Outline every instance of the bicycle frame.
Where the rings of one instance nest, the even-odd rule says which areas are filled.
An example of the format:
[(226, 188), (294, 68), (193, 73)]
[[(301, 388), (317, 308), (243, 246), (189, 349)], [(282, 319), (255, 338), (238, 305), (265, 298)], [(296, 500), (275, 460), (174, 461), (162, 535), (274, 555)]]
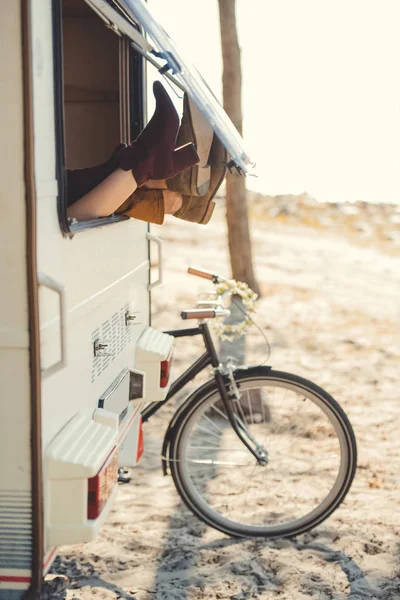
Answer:
[(246, 436), (251, 439), (244, 425), (233, 411), (231, 403), (230, 394), (227, 388), (229, 385), (229, 378), (228, 374), (223, 372), (219, 357), (211, 336), (207, 323), (201, 323), (198, 327), (185, 329), (166, 331), (166, 333), (174, 337), (188, 337), (198, 335), (202, 335), (206, 351), (187, 369), (171, 384), (170, 389), (165, 400), (156, 403), (144, 409), (142, 413), (142, 421), (145, 422), (163, 406), (191, 380), (208, 366), (212, 366), (215, 380), (230, 423), (237, 436), (253, 455), (259, 464), (266, 464), (266, 458), (264, 454), (256, 449), (254, 449), (244, 436)]

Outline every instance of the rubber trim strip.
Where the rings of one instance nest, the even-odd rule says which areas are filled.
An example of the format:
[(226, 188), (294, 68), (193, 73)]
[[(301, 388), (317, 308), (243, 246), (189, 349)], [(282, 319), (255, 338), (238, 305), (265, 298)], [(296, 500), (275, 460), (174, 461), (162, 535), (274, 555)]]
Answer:
[(37, 270), (36, 205), (36, 198), (34, 162), (33, 92), (32, 40), (31, 33), (32, 22), (31, 18), (32, 0), (21, 0), (21, 20), (22, 30), (21, 35), (22, 45), (23, 91), (24, 147), (25, 152), (24, 163), (26, 213), (26, 260), (27, 272), (29, 335), (30, 351), (30, 386), (31, 396), (30, 400), (31, 462), (32, 525), (32, 575), (31, 584), (24, 598), (36, 600), (39, 594), (42, 581), (43, 566), (43, 526), (42, 457), (41, 430), (41, 398), (40, 343)]

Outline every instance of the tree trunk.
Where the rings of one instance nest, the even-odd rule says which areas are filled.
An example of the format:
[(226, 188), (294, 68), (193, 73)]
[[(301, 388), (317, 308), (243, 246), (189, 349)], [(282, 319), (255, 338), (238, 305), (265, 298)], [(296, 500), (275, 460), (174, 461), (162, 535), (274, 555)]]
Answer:
[[(246, 282), (256, 293), (260, 294), (260, 290), (253, 271), (251, 244), (248, 217), (245, 178), (236, 173), (228, 173), (226, 179), (226, 215), (228, 227), (228, 236), (232, 275), (235, 280)], [(235, 0), (218, 0), (219, 6), (220, 24), (223, 64), (223, 107), (240, 134), (242, 134), (241, 78), (241, 70), (240, 51), (236, 25)]]

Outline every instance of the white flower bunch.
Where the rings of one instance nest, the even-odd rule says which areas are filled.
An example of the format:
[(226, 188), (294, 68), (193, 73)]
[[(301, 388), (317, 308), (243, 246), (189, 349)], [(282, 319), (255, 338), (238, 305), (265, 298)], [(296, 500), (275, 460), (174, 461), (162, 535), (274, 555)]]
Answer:
[(248, 311), (240, 323), (233, 325), (226, 324), (220, 319), (216, 319), (212, 321), (213, 329), (216, 335), (222, 340), (232, 341), (244, 335), (252, 323), (249, 313), (255, 311), (255, 304), (258, 296), (246, 283), (237, 281), (232, 279), (217, 284), (216, 289), (217, 293), (221, 295), (228, 292), (230, 296), (240, 296), (243, 304)]

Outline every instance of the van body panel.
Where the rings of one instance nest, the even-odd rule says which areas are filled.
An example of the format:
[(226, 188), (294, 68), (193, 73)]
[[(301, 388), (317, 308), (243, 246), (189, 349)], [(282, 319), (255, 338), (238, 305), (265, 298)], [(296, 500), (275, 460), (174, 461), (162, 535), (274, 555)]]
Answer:
[[(135, 368), (135, 344), (149, 320), (149, 254), (146, 223), (132, 219), (81, 231), (72, 237), (63, 236), (59, 221), (59, 194), (63, 191), (57, 183), (58, 162), (56, 137), (57, 133), (55, 102), (54, 43), (62, 42), (53, 37), (54, 24), (51, 0), (39, 0), (33, 4), (32, 26), (34, 139), (38, 245), (37, 252), (38, 272), (58, 284), (57, 290), (41, 284), (39, 291), (40, 326), (42, 429), (44, 484), (45, 554), (50, 557), (53, 546), (63, 543), (78, 543), (93, 539), (110, 509), (115, 490), (97, 520), (82, 524), (88, 501), (87, 489), (89, 473), (75, 481), (75, 487), (70, 490), (70, 513), (61, 510), (57, 524), (54, 519), (63, 489), (68, 486), (61, 460), (59, 475), (53, 463), (51, 475), (48, 471), (48, 453), (79, 414), (93, 422), (102, 395), (123, 370)], [(104, 160), (113, 150), (119, 136), (118, 64), (119, 38), (107, 29), (97, 15), (83, 13), (84, 23), (80, 22), (80, 14), (73, 15), (73, 10), (80, 2), (64, 3), (65, 21), (64, 107), (66, 136), (66, 168), (86, 167)], [(103, 78), (99, 90), (91, 90), (90, 69), (86, 63), (77, 61), (78, 51), (89, 53), (92, 44), (100, 40), (103, 46), (109, 42), (115, 71), (97, 66), (97, 78), (93, 75), (94, 87)], [(127, 419), (128, 429), (140, 419), (139, 413), (136, 419)], [(98, 342), (106, 349), (100, 355), (96, 351)], [(65, 312), (61, 312), (60, 293), (65, 301)], [(135, 321), (128, 322), (126, 314), (135, 314)], [(104, 87), (112, 94), (103, 98)], [(63, 345), (66, 351), (63, 357), (61, 350)], [(126, 406), (128, 410), (129, 398), (127, 393)], [(139, 411), (141, 405), (137, 404), (134, 410)]]
[[(73, 86), (75, 58), (69, 58), (67, 106), (60, 109), (54, 67), (59, 39), (52, 34), (55, 23), (52, 0), (4, 3), (2, 16), (0, 72), (0, 125), (3, 136), (0, 197), (3, 218), (0, 222), (0, 266), (4, 285), (0, 300), (0, 385), (2, 410), (0, 432), (0, 600), (20, 600), (29, 588), (32, 598), (40, 587), (42, 575), (47, 572), (61, 543), (81, 543), (95, 538), (112, 505), (117, 492), (116, 477), (121, 447), (125, 465), (135, 466), (141, 455), (143, 446), (140, 412), (145, 403), (147, 374), (136, 369), (136, 344), (149, 323), (149, 247), (147, 223), (129, 219), (85, 230), (85, 223), (76, 235), (64, 236), (60, 226), (62, 184), (57, 180), (64, 168), (89, 166), (81, 161), (100, 161), (105, 157), (119, 137), (129, 138), (129, 120), (117, 122), (129, 104), (129, 46), (107, 29), (102, 21), (89, 10), (90, 26), (86, 33), (81, 29), (80, 48), (90, 47), (94, 40), (112, 44), (115, 72), (97, 70), (105, 79), (99, 96), (80, 87), (88, 78)], [(135, 123), (145, 123), (144, 73), (137, 67), (134, 92), (139, 108), (134, 116)], [(68, 14), (66, 37), (75, 36), (80, 18)], [(67, 165), (60, 154), (62, 132), (68, 128)], [(96, 446), (82, 451), (85, 432), (95, 432)], [(111, 110), (112, 114), (102, 136), (101, 123)], [(87, 131), (82, 132), (81, 120), (90, 113)], [(64, 4), (70, 10), (72, 5), (88, 7), (80, 0)], [(123, 373), (127, 374), (123, 386), (113, 385)], [(107, 397), (108, 409), (100, 408), (100, 399)], [(119, 71), (124, 48), (124, 77)], [(113, 87), (110, 98), (106, 92), (111, 81)], [(131, 387), (131, 376), (141, 384)], [(58, 121), (64, 110), (67, 122)], [(75, 454), (70, 452), (75, 438)], [(61, 456), (53, 450), (61, 447)], [(82, 421), (87, 429), (82, 433)]]

